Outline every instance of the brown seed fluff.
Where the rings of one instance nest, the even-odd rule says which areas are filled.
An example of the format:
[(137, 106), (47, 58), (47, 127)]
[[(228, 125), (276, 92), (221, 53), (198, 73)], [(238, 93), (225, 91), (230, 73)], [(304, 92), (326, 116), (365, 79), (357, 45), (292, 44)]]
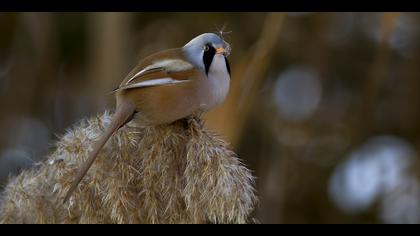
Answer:
[(0, 214), (0, 223), (246, 223), (251, 221), (250, 216), (257, 201), (254, 188), (254, 178), (233, 152), (227, 148), (227, 144), (216, 135), (204, 128), (202, 120), (197, 117), (167, 125), (155, 127), (142, 127), (133, 122), (120, 129), (107, 143), (92, 167), (68, 202), (62, 205), (62, 199), (70, 186), (78, 169), (84, 162), (94, 142), (110, 123), (111, 115), (106, 111), (102, 116), (83, 121), (77, 126), (67, 132), (57, 143), (54, 151), (44, 162), (12, 179), (6, 187), (1, 199)]

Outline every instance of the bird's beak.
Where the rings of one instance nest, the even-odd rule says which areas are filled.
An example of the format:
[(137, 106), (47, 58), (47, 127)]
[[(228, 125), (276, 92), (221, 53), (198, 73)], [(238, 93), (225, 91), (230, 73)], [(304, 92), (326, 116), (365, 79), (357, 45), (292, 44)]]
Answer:
[(217, 55), (218, 54), (225, 54), (226, 50), (222, 47), (218, 48), (216, 50)]

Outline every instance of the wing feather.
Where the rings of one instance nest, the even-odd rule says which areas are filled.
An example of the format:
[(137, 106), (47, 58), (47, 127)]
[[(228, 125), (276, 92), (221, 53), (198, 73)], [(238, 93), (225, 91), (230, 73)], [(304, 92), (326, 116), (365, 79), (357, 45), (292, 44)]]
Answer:
[(157, 86), (164, 85), (168, 85), (180, 83), (190, 82), (192, 80), (177, 80), (167, 77), (169, 78), (162, 78), (150, 80), (147, 80), (135, 83), (132, 83), (122, 87), (118, 88), (116, 91), (128, 89), (139, 88), (143, 88)]
[(142, 88), (156, 86), (169, 85), (188, 82), (192, 80), (189, 80), (196, 71), (193, 65), (185, 60), (179, 59), (165, 59), (150, 64), (147, 66), (134, 69), (118, 88), (114, 90), (114, 92), (127, 89)]

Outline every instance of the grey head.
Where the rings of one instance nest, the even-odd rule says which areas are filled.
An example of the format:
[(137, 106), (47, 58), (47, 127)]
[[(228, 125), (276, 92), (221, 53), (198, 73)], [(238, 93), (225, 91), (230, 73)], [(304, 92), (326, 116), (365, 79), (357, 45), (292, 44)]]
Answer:
[(217, 54), (223, 54), (225, 58), (227, 68), (230, 74), (229, 64), (226, 58), (230, 55), (231, 48), (229, 44), (216, 34), (212, 33), (205, 33), (196, 37), (187, 43), (182, 49), (187, 59), (196, 66), (200, 68), (204, 72), (208, 75), (208, 72), (214, 57)]

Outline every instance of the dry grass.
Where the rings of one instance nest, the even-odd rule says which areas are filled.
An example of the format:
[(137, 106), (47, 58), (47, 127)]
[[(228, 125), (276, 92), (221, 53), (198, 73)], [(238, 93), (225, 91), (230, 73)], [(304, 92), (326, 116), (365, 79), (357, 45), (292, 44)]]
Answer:
[(109, 141), (92, 167), (68, 202), (63, 205), (62, 200), (78, 169), (82, 164), (94, 142), (110, 122), (110, 115), (106, 113), (100, 117), (82, 121), (78, 126), (67, 132), (59, 141), (54, 152), (42, 163), (35, 168), (25, 171), (10, 181), (5, 190), (0, 211), (0, 223), (244, 223), (248, 222), (256, 200), (253, 184), (253, 177), (248, 169), (244, 167), (234, 153), (227, 148), (227, 144), (214, 134), (204, 129), (202, 121), (197, 117), (170, 125), (155, 127), (141, 127), (132, 122), (117, 132)]

